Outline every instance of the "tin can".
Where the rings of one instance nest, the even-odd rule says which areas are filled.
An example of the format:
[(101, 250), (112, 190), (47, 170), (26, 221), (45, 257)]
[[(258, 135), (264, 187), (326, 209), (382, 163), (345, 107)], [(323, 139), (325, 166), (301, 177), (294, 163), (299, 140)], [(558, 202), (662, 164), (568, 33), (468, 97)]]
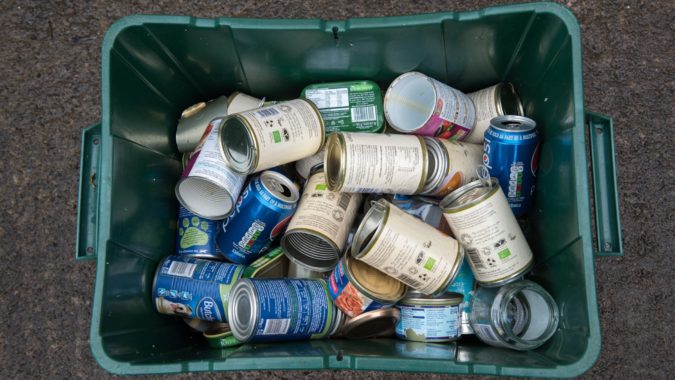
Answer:
[(524, 116), (524, 111), (522, 103), (516, 91), (515, 86), (511, 83), (499, 83), (499, 84), (468, 94), (468, 97), (472, 100), (476, 110), (476, 122), (470, 134), (465, 138), (464, 142), (475, 144), (482, 144), (484, 135), (490, 125), (490, 120), (495, 117), (506, 115), (515, 115)]
[(296, 161), (295, 165), (296, 171), (299, 176), (305, 180), (309, 178), (310, 173), (313, 168), (324, 163), (325, 149), (321, 149), (319, 152), (311, 156)]
[(512, 212), (496, 178), (491, 178), (484, 182), (480, 180), (472, 182), (456, 190), (444, 198), (440, 204), (446, 219), (455, 236), (461, 241), (468, 258), (476, 280), (481, 286), (492, 287), (504, 285), (517, 279), (531, 269), (534, 263), (532, 252)]
[(328, 282), (330, 294), (336, 306), (351, 318), (369, 311), (391, 307), (405, 295), (407, 288), (403, 283), (360, 261), (351, 259), (347, 253), (342, 258), (329, 277)]
[(346, 320), (342, 328), (342, 337), (349, 339), (358, 339), (381, 338), (393, 337), (395, 332), (395, 327), (400, 318), (400, 313), (398, 309), (394, 308), (387, 308), (367, 312), (350, 319)]
[(461, 335), (470, 335), (474, 333), (469, 322), (469, 319), (471, 300), (473, 296), (475, 287), (475, 279), (468, 260), (464, 260), (459, 272), (453, 282), (448, 286), (447, 291), (451, 293), (457, 293), (462, 295), (463, 299), (461, 307)]
[(251, 178), (236, 203), (234, 212), (223, 221), (222, 228), (216, 238), (217, 243), (225, 258), (233, 262), (248, 265), (256, 259), (267, 250), (274, 239), (281, 234), (295, 211), (300, 196), (298, 188), (290, 179), (276, 172), (266, 171)]
[(176, 134), (176, 144), (180, 152), (191, 152), (195, 149), (209, 124), (214, 119), (224, 117), (228, 115), (228, 102), (226, 96), (221, 96), (208, 102), (200, 102), (184, 110), (178, 122)]
[(451, 293), (445, 293), (432, 297), (428, 296), (416, 291), (409, 291), (403, 299), (396, 306), (400, 311), (400, 319), (396, 326), (396, 336), (401, 339), (422, 342), (448, 342), (456, 340), (461, 336), (461, 305), (463, 298), (461, 294)]
[(277, 247), (255, 260), (248, 266), (245, 269), (242, 276), (244, 278), (282, 278), (286, 276), (288, 270), (289, 262), (283, 253), (283, 250), (279, 247)]
[(476, 113), (473, 102), (464, 93), (419, 72), (408, 72), (397, 77), (390, 85), (385, 95), (384, 102), (384, 112), (389, 125), (394, 129), (403, 133), (412, 133), (417, 135), (434, 136), (445, 139), (462, 140), (471, 132), (476, 118)]
[(213, 220), (202, 218), (191, 212), (181, 205), (179, 205), (179, 211), (176, 236), (176, 254), (206, 259), (220, 260), (224, 259), (216, 243), (216, 235), (221, 227), (222, 220)]
[(319, 339), (329, 336), (335, 327), (333, 321), (336, 314), (336, 309), (329, 295), (325, 280), (314, 279), (242, 279), (237, 282), (232, 290), (228, 313), (229, 322), (234, 336), (237, 340), (247, 343), (298, 340)]
[(160, 261), (153, 281), (152, 302), (159, 313), (212, 322), (227, 322), (227, 310), (230, 291), (234, 284), (242, 275), (244, 267), (239, 265), (174, 255), (166, 257)]
[(374, 203), (359, 225), (351, 247), (352, 257), (362, 261), (397, 279), (407, 285), (428, 295), (442, 293), (453, 280), (460, 268), (464, 254), (462, 247), (456, 240), (442, 233), (433, 227), (410, 215), (385, 200), (379, 200)]
[(210, 347), (218, 349), (218, 348), (222, 348), (233, 347), (241, 345), (242, 343), (236, 339), (233, 335), (231, 330), (228, 324), (220, 324), (211, 327), (202, 333)]
[(352, 226), (361, 203), (361, 195), (356, 193), (335, 192), (328, 190), (325, 175), (321, 164), (313, 169), (313, 173), (306, 184), (296, 212), (291, 219), (287, 229), (281, 240), (281, 244), (287, 257), (292, 261), (296, 261), (311, 269), (318, 271), (328, 271), (335, 267), (345, 247), (348, 234)]
[(483, 147), (478, 145), (440, 139), (425, 137), (425, 140), (429, 154), (429, 172), (427, 181), (427, 185), (423, 194), (438, 197), (443, 197), (459, 187), (478, 178), (482, 161)]
[(214, 220), (223, 219), (231, 213), (235, 202), (245, 182), (245, 176), (233, 172), (224, 161), (218, 147), (218, 136), (222, 119), (215, 119), (206, 129), (201, 141), (184, 170), (180, 179), (176, 185), (175, 193), (180, 203), (191, 212), (201, 217)]
[(236, 91), (231, 94), (227, 99), (228, 107), (228, 114), (226, 115), (231, 115), (259, 108), (263, 106), (265, 102), (265, 99), (259, 99), (249, 95)]
[(523, 280), (514, 282), (499, 288), (489, 288), (479, 287), (476, 291), (472, 303), (470, 321), (476, 335), (480, 340), (489, 345), (523, 351), (535, 349), (545, 343), (556, 332), (559, 321), (559, 311), (555, 301), (545, 289), (531, 281)]
[(527, 213), (532, 206), (535, 188), (536, 172), (538, 168), (539, 150), (539, 138), (535, 122), (528, 118), (520, 116), (501, 116), (491, 120), (491, 125), (485, 134), (484, 150), (482, 163), (484, 176), (496, 177), (504, 190), (511, 209), (516, 216), (521, 216)]
[(315, 154), (323, 147), (324, 139), (324, 126), (319, 112), (311, 101), (303, 99), (296, 99), (274, 105), (236, 114), (223, 120), (219, 144), (221, 152), (232, 169), (236, 172), (243, 174), (250, 174), (304, 158)]
[(364, 132), (377, 133), (382, 132), (384, 120), (382, 95), (379, 86), (374, 82), (367, 80), (354, 81), (314, 84), (308, 86), (303, 89), (301, 96), (313, 102), (319, 110), (324, 121), (326, 133), (341, 132)]
[(331, 273), (328, 271), (322, 272), (313, 270), (297, 262), (289, 260), (289, 266), (288, 273), (287, 277), (292, 278), (324, 279)]
[(328, 139), (326, 147), (325, 166), (328, 188), (332, 191), (338, 191), (352, 193), (385, 193), (414, 194), (422, 191), (426, 182), (428, 165), (426, 145), (422, 137), (416, 136), (361, 133), (333, 133)]

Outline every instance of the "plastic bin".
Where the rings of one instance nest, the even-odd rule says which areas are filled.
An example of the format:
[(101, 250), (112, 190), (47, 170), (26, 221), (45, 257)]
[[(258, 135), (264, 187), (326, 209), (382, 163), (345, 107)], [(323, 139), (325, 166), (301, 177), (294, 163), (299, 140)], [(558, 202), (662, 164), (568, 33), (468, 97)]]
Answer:
[[(94, 358), (108, 371), (121, 374), (134, 374), (263, 369), (342, 369), (433, 372), (465, 374), (556, 377), (577, 376), (591, 367), (599, 354), (601, 342), (594, 275), (594, 248), (590, 202), (594, 193), (600, 254), (621, 254), (611, 119), (596, 115), (586, 116), (583, 105), (580, 30), (574, 15), (564, 7), (549, 2), (487, 8), (480, 11), (334, 21), (312, 20), (202, 19), (168, 16), (134, 16), (121, 19), (108, 30), (102, 46), (102, 122), (83, 131), (82, 164), (76, 257), (98, 259), (90, 338)], [(421, 349), (396, 340), (347, 341), (339, 340), (250, 345), (214, 351), (181, 320), (155, 313), (150, 298), (152, 279), (158, 260), (173, 251), (177, 206), (173, 190), (182, 170), (173, 134), (181, 111), (192, 103), (237, 91), (271, 99), (293, 99), (310, 83), (370, 78), (385, 88), (399, 73), (417, 70), (469, 93), (501, 81), (514, 81), (522, 97), (527, 115), (536, 120), (543, 139), (536, 204), (529, 217), (528, 237), (537, 257), (532, 278), (550, 291), (562, 311), (560, 327), (552, 339), (539, 349), (527, 353), (491, 348), (474, 341), (458, 343), (454, 356), (439, 348)], [(594, 191), (589, 188), (588, 160), (593, 164)], [(587, 158), (587, 134), (589, 130), (591, 153)]]

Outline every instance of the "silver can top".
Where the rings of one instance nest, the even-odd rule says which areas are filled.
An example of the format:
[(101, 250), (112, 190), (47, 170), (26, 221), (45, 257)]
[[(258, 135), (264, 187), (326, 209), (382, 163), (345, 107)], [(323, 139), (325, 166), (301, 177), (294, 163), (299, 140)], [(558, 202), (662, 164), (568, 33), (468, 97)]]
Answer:
[(443, 198), (439, 204), (439, 206), (444, 212), (449, 211), (455, 211), (464, 207), (475, 204), (492, 194), (494, 190), (499, 188), (499, 184), (497, 179), (493, 177), (488, 180), (477, 180), (460, 187)]
[(531, 131), (535, 129), (536, 125), (535, 121), (529, 118), (523, 116), (509, 115), (505, 115), (503, 116), (499, 116), (491, 119), (490, 124), (492, 128), (502, 131), (511, 132), (517, 132), (522, 133)]
[(260, 174), (260, 180), (266, 190), (276, 198), (281, 201), (291, 204), (295, 203), (299, 200), (300, 196), (298, 187), (287, 177), (277, 172), (271, 171), (265, 171)]
[(240, 279), (235, 284), (230, 292), (228, 304), (228, 322), (234, 337), (241, 342), (246, 342), (251, 339), (256, 328), (258, 316), (258, 304), (256, 294), (250, 279)]
[(400, 318), (400, 311), (395, 308), (387, 308), (367, 312), (346, 321), (343, 326), (342, 331), (343, 338), (352, 339), (364, 339), (392, 335), (392, 330), (398, 322)]

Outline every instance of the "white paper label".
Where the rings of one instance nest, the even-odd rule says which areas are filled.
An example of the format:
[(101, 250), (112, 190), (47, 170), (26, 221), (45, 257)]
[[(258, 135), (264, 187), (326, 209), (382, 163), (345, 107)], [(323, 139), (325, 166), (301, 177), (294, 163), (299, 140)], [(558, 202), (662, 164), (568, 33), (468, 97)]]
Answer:
[(324, 162), (325, 149), (322, 149), (317, 153), (309, 157), (307, 157), (297, 161), (295, 165), (297, 171), (300, 176), (306, 179), (308, 179), (311, 169), (316, 165)]
[(444, 147), (448, 154), (448, 168), (447, 175), (442, 183), (432, 195), (437, 196), (444, 196), (463, 185), (477, 179), (477, 168), (481, 167), (482, 161), (483, 147), (479, 145), (440, 139), (438, 140)]
[(443, 105), (439, 117), (444, 120), (471, 130), (475, 122), (476, 118), (474, 104), (468, 96), (461, 92), (434, 79), (430, 78), (435, 87), (438, 98), (443, 100)]
[(197, 149), (199, 150), (195, 159), (194, 164), (190, 169), (189, 163), (187, 168), (189, 171), (183, 176), (193, 176), (205, 178), (215, 183), (220, 187), (226, 190), (236, 199), (244, 184), (246, 177), (236, 173), (229, 168), (224, 159), (218, 147), (219, 124), (213, 124), (206, 128), (211, 128), (206, 139), (201, 142)]
[(362, 133), (343, 133), (345, 140), (346, 159), (345, 178), (341, 190), (344, 192), (414, 194), (419, 190), (423, 181), (424, 171), (426, 165), (424, 144), (418, 136)]
[(458, 255), (459, 245), (457, 241), (439, 231), (433, 227), (408, 214), (388, 202), (389, 214), (382, 231), (373, 245), (367, 253), (359, 259), (415, 289), (425, 294), (432, 294), (445, 285), (450, 275), (459, 268)]
[(495, 93), (497, 90), (498, 85), (495, 85), (488, 88), (477, 91), (467, 95), (473, 101), (476, 112), (476, 120), (475, 125), (471, 133), (463, 141), (476, 144), (482, 144), (485, 132), (486, 132), (490, 125), (490, 120), (495, 117), (500, 116), (495, 100)]
[(517, 273), (529, 264), (533, 256), (528, 244), (510, 208), (502, 190), (498, 189), (493, 195), (479, 203), (463, 210), (450, 213), (445, 211), (444, 215), (454, 235), (462, 244), (477, 281), (483, 283), (493, 283), (507, 278)]

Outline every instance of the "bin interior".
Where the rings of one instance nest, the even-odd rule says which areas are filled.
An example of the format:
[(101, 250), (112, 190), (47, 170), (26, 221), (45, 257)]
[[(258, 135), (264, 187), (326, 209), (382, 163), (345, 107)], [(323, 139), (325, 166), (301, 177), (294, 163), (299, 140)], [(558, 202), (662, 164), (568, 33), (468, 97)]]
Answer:
[[(485, 9), (481, 11), (339, 21), (303, 20), (203, 19), (167, 16), (130, 16), (115, 23), (108, 32), (103, 45), (102, 148), (99, 211), (97, 280), (90, 340), (94, 356), (104, 368), (117, 373), (148, 373), (248, 369), (339, 368), (537, 376), (574, 376), (590, 368), (598, 355), (600, 342), (593, 268), (586, 169), (579, 28), (570, 11), (554, 4), (529, 4)], [(467, 93), (503, 81), (513, 81), (522, 97), (527, 115), (537, 122), (542, 139), (536, 202), (526, 231), (537, 261), (531, 277), (551, 293), (561, 309), (561, 325), (553, 338), (539, 349), (526, 353), (487, 347), (474, 340), (453, 345), (427, 345), (391, 340), (348, 341), (335, 340), (243, 346), (235, 349), (210, 350), (201, 335), (194, 333), (180, 319), (156, 313), (150, 299), (153, 274), (160, 258), (173, 252), (177, 209), (174, 186), (182, 171), (174, 139), (177, 121), (182, 110), (192, 104), (236, 91), (273, 100), (298, 98), (302, 88), (311, 83), (369, 78), (385, 89), (396, 76), (413, 69), (424, 73)]]

